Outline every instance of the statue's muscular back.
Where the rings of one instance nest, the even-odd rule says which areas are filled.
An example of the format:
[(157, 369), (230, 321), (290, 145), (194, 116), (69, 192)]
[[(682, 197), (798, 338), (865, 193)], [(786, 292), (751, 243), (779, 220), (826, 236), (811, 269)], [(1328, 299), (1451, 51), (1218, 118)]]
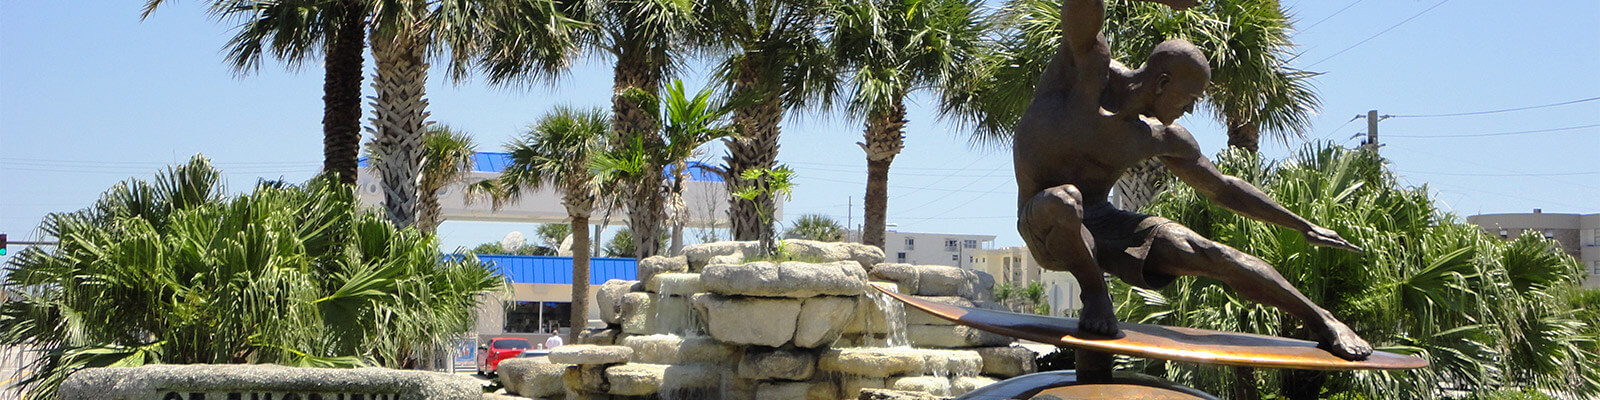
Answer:
[[(1071, 183), (1081, 192), (1086, 206), (1104, 202), (1114, 184), (1126, 169), (1143, 160), (1162, 153), (1168, 128), (1153, 119), (1115, 116), (1103, 109), (1102, 104), (1111, 97), (1101, 93), (1113, 77), (1126, 82), (1128, 71), (1106, 57), (1103, 64), (1088, 67), (1104, 73), (1079, 74), (1064, 48), (1050, 63), (1038, 83), (1032, 103), (1018, 122), (1013, 142), (1014, 165), (1019, 189), (1019, 204), (1045, 189)], [(1079, 82), (1084, 74), (1098, 81)]]

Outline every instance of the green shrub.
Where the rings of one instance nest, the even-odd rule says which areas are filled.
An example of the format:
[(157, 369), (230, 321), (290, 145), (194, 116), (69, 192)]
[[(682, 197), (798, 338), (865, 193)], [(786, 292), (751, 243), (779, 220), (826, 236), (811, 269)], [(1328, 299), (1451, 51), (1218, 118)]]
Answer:
[(87, 367), (204, 363), (273, 363), (298, 366), (413, 366), (422, 355), (434, 353), (474, 326), (479, 296), (502, 289), (504, 280), (470, 256), (442, 258), (434, 239), (413, 229), (397, 230), (380, 216), (356, 204), (353, 188), (323, 176), (301, 186), (262, 181), (249, 194), (229, 195), (221, 180), (222, 174), (199, 156), (158, 175), (154, 181), (128, 180), (109, 188), (94, 205), (81, 211), (49, 214), (41, 222), (41, 232), (60, 241), (56, 248), (31, 247), (11, 259), (3, 287), (17, 295), (0, 307), (0, 344), (37, 350), (40, 357), (16, 377), (32, 398), (54, 398), (55, 388), (70, 372)]

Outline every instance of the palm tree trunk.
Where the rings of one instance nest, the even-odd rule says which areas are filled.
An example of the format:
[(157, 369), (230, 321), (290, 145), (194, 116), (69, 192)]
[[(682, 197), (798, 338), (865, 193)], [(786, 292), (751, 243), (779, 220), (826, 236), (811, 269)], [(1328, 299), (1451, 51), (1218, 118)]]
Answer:
[(331, 35), (325, 63), (323, 132), (324, 136), (324, 160), (323, 171), (337, 174), (341, 183), (354, 185), (357, 178), (357, 159), (360, 145), (361, 85), (363, 80), (364, 56), (366, 37), (365, 9), (358, 0), (347, 0), (338, 3), (340, 18), (337, 31)]
[[(632, 201), (628, 204), (628, 224), (633, 236), (636, 259), (641, 260), (660, 253), (659, 235), (662, 221), (664, 217), (662, 190), (657, 180), (647, 179), (636, 188)], [(652, 171), (661, 170), (657, 168)]]
[(373, 126), (375, 138), (375, 152), (381, 165), (377, 165), (382, 180), (387, 216), (397, 227), (413, 226), (417, 217), (418, 183), (421, 173), (421, 160), (424, 148), (424, 129), (427, 123), (427, 101), (424, 97), (428, 65), (424, 59), (427, 44), (425, 39), (401, 32), (389, 37), (373, 36), (372, 45), (377, 68), (374, 85), (375, 92)]
[(1237, 121), (1230, 118), (1227, 122), (1228, 145), (1232, 147), (1240, 148), (1248, 151), (1252, 153), (1257, 153), (1259, 148), (1259, 124), (1249, 121)]
[[(728, 169), (725, 181), (730, 194), (752, 183), (741, 180), (741, 174), (747, 170), (772, 168), (776, 166), (776, 157), (779, 151), (780, 126), (783, 111), (781, 102), (776, 91), (760, 79), (761, 75), (754, 67), (744, 67), (734, 83), (733, 96), (759, 96), (758, 101), (733, 111), (732, 121), (739, 132), (738, 137), (725, 139), (728, 155), (725, 159)], [(733, 239), (741, 241), (760, 240), (764, 230), (760, 213), (762, 209), (775, 210), (773, 197), (764, 195), (750, 201), (730, 196), (729, 215)], [(757, 61), (751, 60), (745, 65), (755, 65)]]
[(441, 208), (438, 198), (438, 188), (426, 188), (421, 188), (421, 195), (418, 200), (417, 211), (418, 215), (416, 225), (419, 230), (430, 235), (436, 233), (436, 229), (440, 224)]
[(857, 143), (867, 152), (868, 178), (864, 200), (865, 208), (862, 243), (881, 248), (885, 246), (886, 224), (888, 171), (893, 160), (904, 148), (905, 107), (903, 101), (898, 101), (891, 108), (881, 112), (875, 112), (869, 117), (864, 134), (865, 143)]
[(592, 248), (588, 225), (589, 216), (572, 213), (570, 224), (573, 236), (573, 269), (571, 313), (569, 323), (571, 327), (566, 343), (578, 343), (580, 333), (586, 328), (588, 319), (590, 275), (590, 252)]
[[(647, 109), (640, 103), (620, 95), (634, 87), (652, 94), (658, 93), (664, 64), (667, 60), (663, 50), (647, 46), (624, 46), (614, 68), (613, 129), (626, 143), (636, 138), (641, 138), (646, 149), (659, 149), (665, 144), (658, 130), (657, 110)], [(663, 214), (663, 197), (659, 176), (652, 176), (637, 183), (628, 202), (628, 224), (633, 233), (636, 246), (636, 258), (641, 259), (660, 253), (659, 243), (655, 241)], [(664, 166), (659, 165), (647, 165), (644, 170), (660, 172)]]

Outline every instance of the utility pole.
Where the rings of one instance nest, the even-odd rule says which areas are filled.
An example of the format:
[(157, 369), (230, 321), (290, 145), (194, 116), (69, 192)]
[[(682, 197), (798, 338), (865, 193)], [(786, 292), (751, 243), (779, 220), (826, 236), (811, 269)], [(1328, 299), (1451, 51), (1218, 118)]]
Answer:
[(1357, 115), (1356, 118), (1365, 118), (1367, 121), (1367, 127), (1366, 138), (1362, 143), (1360, 148), (1367, 149), (1374, 151), (1383, 146), (1378, 141), (1378, 122), (1382, 120), (1392, 118), (1392, 115), (1379, 115), (1377, 110), (1370, 110), (1364, 115)]
[[(847, 224), (845, 225), (848, 233), (848, 228), (854, 226), (853, 221), (853, 196), (847, 196)], [(845, 241), (848, 242), (853, 241), (846, 235)], [(859, 242), (859, 239), (855, 240)]]

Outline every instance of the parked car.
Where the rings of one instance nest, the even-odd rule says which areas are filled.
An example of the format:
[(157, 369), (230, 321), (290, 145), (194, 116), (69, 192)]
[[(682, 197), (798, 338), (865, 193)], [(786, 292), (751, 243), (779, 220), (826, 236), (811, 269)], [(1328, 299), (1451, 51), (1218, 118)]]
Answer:
[(481, 375), (493, 374), (497, 371), (499, 362), (506, 359), (521, 357), (524, 350), (529, 350), (533, 348), (532, 344), (526, 338), (506, 337), (498, 337), (492, 339), (486, 344), (479, 346), (476, 358), (477, 373)]

